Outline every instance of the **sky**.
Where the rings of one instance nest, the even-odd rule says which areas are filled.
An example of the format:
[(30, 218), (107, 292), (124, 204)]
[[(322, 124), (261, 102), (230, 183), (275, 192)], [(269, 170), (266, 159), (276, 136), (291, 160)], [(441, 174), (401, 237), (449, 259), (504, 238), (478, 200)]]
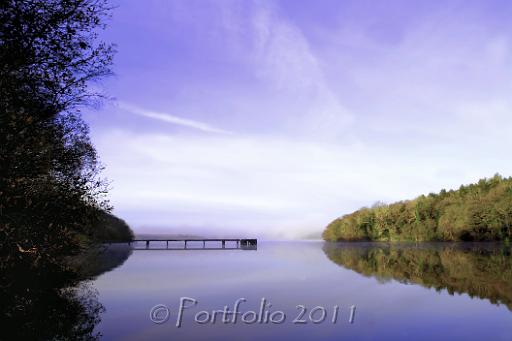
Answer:
[(113, 67), (114, 75), (97, 84), (111, 99), (100, 108), (85, 111), (93, 142), (105, 167), (104, 176), (111, 181), (110, 199), (116, 215), (126, 220), (137, 233), (185, 233), (207, 235), (232, 235), (267, 238), (298, 238), (321, 231), (333, 219), (379, 201), (388, 203), (460, 186), (497, 173), (511, 177), (512, 113), (512, 1), (335, 1), (125, 0), (119, 1), (102, 39), (118, 45)]

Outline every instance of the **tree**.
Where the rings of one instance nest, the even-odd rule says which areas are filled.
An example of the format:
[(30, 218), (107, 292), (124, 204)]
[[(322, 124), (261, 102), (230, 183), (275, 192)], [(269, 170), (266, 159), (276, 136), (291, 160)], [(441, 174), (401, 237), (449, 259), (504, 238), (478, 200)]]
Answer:
[(59, 263), (63, 257), (79, 251), (101, 211), (110, 209), (104, 197), (107, 187), (99, 175), (101, 168), (95, 150), (90, 141), (87, 126), (80, 116), (80, 106), (97, 103), (103, 96), (92, 90), (89, 83), (110, 74), (114, 46), (98, 41), (98, 31), (103, 28), (111, 10), (106, 0), (7, 0), (0, 3), (0, 242), (1, 270), (6, 271), (13, 263), (22, 263), (31, 266)]

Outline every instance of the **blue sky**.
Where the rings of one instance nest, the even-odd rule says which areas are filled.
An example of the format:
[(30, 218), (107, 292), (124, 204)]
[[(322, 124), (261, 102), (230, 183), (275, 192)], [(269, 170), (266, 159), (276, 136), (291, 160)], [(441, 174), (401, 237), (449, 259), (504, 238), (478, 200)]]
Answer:
[(120, 0), (103, 38), (118, 44), (113, 76), (99, 84), (113, 100), (99, 109), (85, 112), (94, 142), (106, 167), (105, 174), (112, 182), (110, 196), (116, 214), (128, 221), (137, 233), (152, 232), (254, 235), (260, 237), (296, 237), (322, 229), (331, 219), (377, 201), (391, 202), (446, 188), (452, 188), (495, 174), (512, 175), (512, 162), (508, 156), (512, 140), (512, 3), (505, 1), (212, 1)]

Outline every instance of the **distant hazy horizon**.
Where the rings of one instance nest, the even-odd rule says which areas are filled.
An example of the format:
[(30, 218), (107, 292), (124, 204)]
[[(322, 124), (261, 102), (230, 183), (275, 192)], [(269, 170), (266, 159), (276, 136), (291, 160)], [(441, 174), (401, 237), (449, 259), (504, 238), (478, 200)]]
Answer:
[(118, 53), (114, 62), (115, 76), (101, 83), (103, 90), (115, 99), (98, 110), (86, 111), (93, 141), (106, 168), (104, 175), (112, 181), (110, 196), (116, 214), (127, 221), (137, 233), (163, 233), (240, 234), (261, 237), (292, 238), (320, 232), (332, 219), (378, 201), (391, 202), (470, 183), (497, 173), (512, 176), (512, 160), (507, 157), (512, 140), (512, 24), (512, 3), (497, 1), (385, 1), (197, 1), (119, 1), (104, 38), (117, 44)]

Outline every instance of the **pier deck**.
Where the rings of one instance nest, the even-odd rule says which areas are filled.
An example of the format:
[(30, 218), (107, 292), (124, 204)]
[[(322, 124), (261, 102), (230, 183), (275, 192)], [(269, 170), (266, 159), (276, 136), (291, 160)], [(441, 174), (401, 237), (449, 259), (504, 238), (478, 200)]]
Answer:
[[(135, 248), (135, 250), (139, 249), (162, 250), (197, 250), (195, 249), (208, 250), (230, 249), (255, 250), (257, 247), (257, 239), (220, 238), (206, 239), (198, 239), (188, 238), (186, 239), (136, 239), (126, 242), (108, 242), (108, 244), (119, 243), (127, 243)], [(151, 243), (154, 245), (159, 246), (157, 248), (151, 247)], [(142, 244), (144, 248), (137, 247)], [(227, 245), (227, 243), (231, 243), (233, 245)], [(176, 248), (176, 243), (180, 243), (178, 245)], [(171, 243), (171, 247), (169, 247), (169, 243)]]

